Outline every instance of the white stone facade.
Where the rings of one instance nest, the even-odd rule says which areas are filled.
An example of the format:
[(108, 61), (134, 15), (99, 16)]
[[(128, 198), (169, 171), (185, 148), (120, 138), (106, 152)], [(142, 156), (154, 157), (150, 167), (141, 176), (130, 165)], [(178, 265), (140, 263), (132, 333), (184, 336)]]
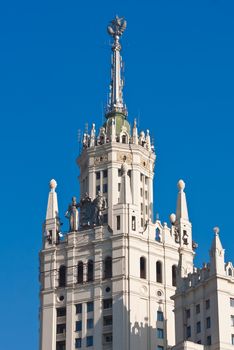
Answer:
[[(43, 228), (43, 245), (40, 255), (40, 350), (72, 350), (76, 349), (115, 350), (165, 350), (177, 344), (176, 349), (203, 349), (202, 345), (195, 344), (197, 340), (206, 340), (207, 332), (197, 339), (192, 331), (190, 339), (185, 338), (184, 313), (186, 307), (191, 307), (191, 327), (195, 328), (194, 303), (201, 302), (201, 313), (205, 317), (203, 308), (206, 298), (210, 299), (215, 320), (212, 324), (213, 329), (218, 337), (217, 327), (223, 327), (224, 333), (232, 331), (224, 315), (216, 312), (214, 305), (228, 300), (233, 297), (233, 268), (231, 263), (224, 268), (223, 254), (216, 258), (212, 257), (216, 271), (221, 265), (215, 261), (220, 259), (223, 265), (220, 269), (218, 280), (217, 274), (207, 275), (208, 270), (199, 272), (205, 282), (195, 282), (198, 272), (194, 273), (193, 258), (196, 245), (192, 240), (192, 226), (189, 218), (185, 192), (185, 184), (181, 179), (178, 183), (178, 195), (175, 215), (171, 213), (169, 225), (154, 220), (153, 203), (153, 183), (156, 155), (150, 139), (149, 131), (138, 133), (136, 122), (131, 126), (128, 121), (126, 107), (123, 102), (121, 72), (120, 37), (126, 27), (126, 22), (116, 17), (107, 29), (114, 39), (113, 47), (112, 88), (105, 123), (96, 133), (95, 123), (89, 132), (84, 133), (82, 151), (76, 160), (80, 170), (80, 203), (73, 198), (66, 214), (70, 222), (69, 232), (62, 232), (59, 214), (55, 180), (51, 181), (45, 222)], [(227, 336), (223, 336), (213, 340), (217, 343), (226, 345), (222, 349), (231, 349)], [(176, 327), (174, 316), (174, 300), (175, 305)], [(227, 306), (225, 313), (231, 313)], [(191, 288), (190, 283), (196, 284)], [(218, 295), (217, 288), (221, 289)]]

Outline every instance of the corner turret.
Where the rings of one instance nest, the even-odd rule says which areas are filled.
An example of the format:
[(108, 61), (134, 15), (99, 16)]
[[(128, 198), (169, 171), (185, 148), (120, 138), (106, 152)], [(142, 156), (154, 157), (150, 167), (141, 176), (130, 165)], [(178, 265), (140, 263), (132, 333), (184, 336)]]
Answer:
[(58, 243), (60, 230), (60, 225), (61, 225), (59, 217), (58, 204), (57, 195), (56, 191), (57, 183), (53, 178), (50, 182), (49, 187), (50, 185), (50, 191), (48, 197), (47, 209), (46, 214), (46, 218), (44, 224), (44, 246), (53, 244), (51, 245)]

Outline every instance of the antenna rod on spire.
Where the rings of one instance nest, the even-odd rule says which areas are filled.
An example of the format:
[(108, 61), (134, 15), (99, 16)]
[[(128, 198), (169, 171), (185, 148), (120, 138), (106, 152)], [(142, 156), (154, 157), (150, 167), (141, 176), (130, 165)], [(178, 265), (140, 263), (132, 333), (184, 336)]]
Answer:
[(127, 116), (127, 111), (123, 101), (123, 81), (121, 77), (122, 65), (122, 58), (120, 53), (121, 47), (119, 40), (126, 28), (127, 24), (126, 20), (122, 17), (121, 19), (117, 16), (112, 20), (107, 28), (108, 33), (113, 37), (114, 41), (112, 45), (113, 57), (112, 62), (111, 79), (110, 89), (111, 89), (110, 93), (110, 97), (107, 110), (107, 115), (116, 112), (122, 113), (125, 116)]

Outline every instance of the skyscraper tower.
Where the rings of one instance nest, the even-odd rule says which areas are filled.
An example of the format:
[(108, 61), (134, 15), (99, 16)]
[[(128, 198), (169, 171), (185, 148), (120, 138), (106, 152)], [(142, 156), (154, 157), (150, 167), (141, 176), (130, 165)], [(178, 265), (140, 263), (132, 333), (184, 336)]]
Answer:
[(182, 275), (192, 272), (193, 260), (192, 226), (189, 220), (184, 183), (181, 179), (178, 184), (179, 189), (176, 213), (170, 216), (171, 225), (153, 219), (153, 181), (156, 156), (151, 140), (149, 130), (138, 133), (136, 119), (131, 127), (123, 97), (122, 61), (120, 40), (126, 28), (126, 21), (122, 18), (117, 17), (108, 25), (108, 32), (113, 39), (110, 93), (105, 122), (97, 132), (95, 124), (83, 135), (82, 150), (77, 159), (77, 163), (80, 169), (80, 201), (73, 197), (66, 213), (69, 223), (69, 232), (61, 232), (55, 180), (51, 180), (46, 217), (43, 230), (43, 247), (40, 253), (40, 278), (41, 286), (40, 297), (41, 301), (40, 316), (41, 325), (40, 338), (40, 350), (72, 350), (76, 349), (115, 350), (163, 350), (169, 345), (174, 345), (175, 338), (173, 309), (175, 304), (170, 298), (175, 292), (178, 264)]

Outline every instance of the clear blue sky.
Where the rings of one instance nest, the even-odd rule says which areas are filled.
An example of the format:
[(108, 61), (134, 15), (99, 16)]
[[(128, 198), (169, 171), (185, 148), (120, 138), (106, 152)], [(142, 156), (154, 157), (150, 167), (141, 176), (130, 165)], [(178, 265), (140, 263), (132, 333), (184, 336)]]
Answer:
[(175, 210), (177, 191), (176, 184), (179, 178), (185, 179), (190, 217), (193, 224), (193, 237), (199, 244), (197, 264), (207, 260), (214, 226), (219, 225), (227, 259), (234, 260), (233, 204), (234, 192), (234, 162), (233, 158), (234, 144), (234, 31), (233, 22), (234, 0), (200, 0), (88, 1), (10, 1), (1, 2), (0, 15), (0, 109), (1, 122), (0, 153), (2, 165), (0, 187), (1, 217), (1, 318), (0, 323), (1, 349), (34, 350), (38, 345), (38, 252), (41, 247), (42, 225), (45, 215), (49, 180), (54, 177), (58, 183), (59, 207), (62, 218), (72, 195), (78, 195), (77, 167), (74, 160), (78, 154), (77, 130), (84, 128), (85, 122), (101, 124), (110, 76), (110, 48), (105, 26), (114, 15), (126, 16), (128, 27), (122, 40), (126, 83), (124, 94), (129, 112), (129, 119), (139, 118), (141, 129), (150, 128), (155, 140), (157, 159), (155, 180), (154, 211), (159, 213), (162, 222), (168, 220), (168, 215)]

